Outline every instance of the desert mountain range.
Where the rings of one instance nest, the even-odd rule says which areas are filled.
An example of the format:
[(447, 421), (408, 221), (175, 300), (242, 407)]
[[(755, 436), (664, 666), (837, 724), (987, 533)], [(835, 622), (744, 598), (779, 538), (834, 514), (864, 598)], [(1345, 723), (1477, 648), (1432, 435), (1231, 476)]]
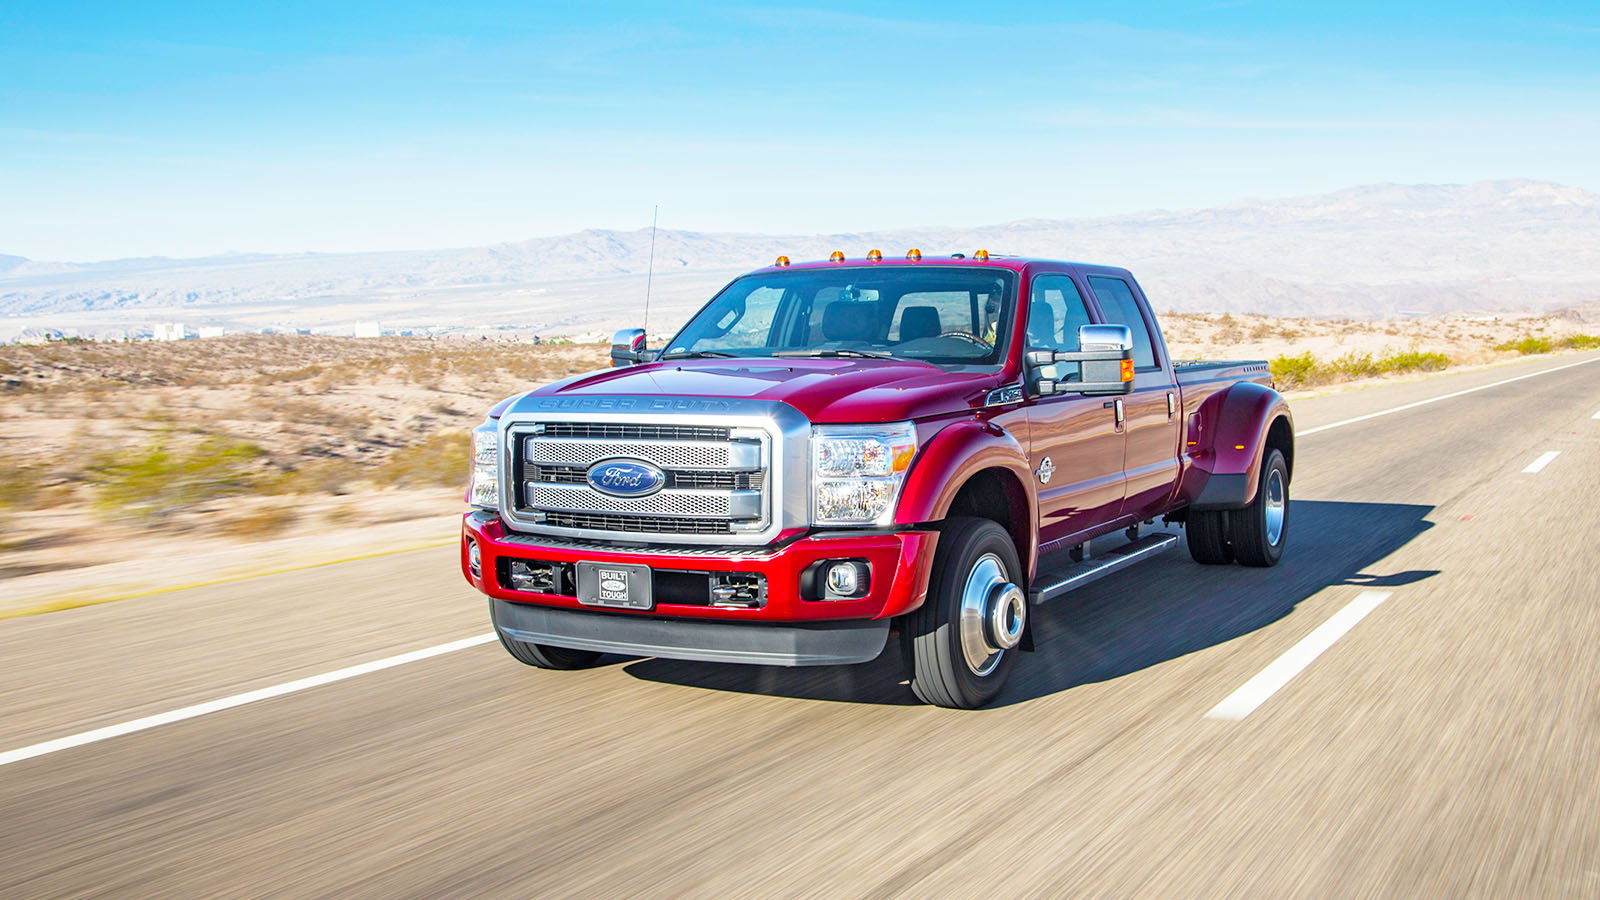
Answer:
[[(785, 235), (709, 233), (662, 229), (655, 238), (651, 330), (671, 329), (730, 277), (785, 254), (798, 260), (824, 257), (836, 248), (855, 258), (875, 246), (891, 257), (917, 246), (929, 255), (976, 250), (1120, 264), (1133, 270), (1159, 310), (1368, 317), (1451, 312), (1539, 311), (1591, 305), (1600, 298), (1600, 195), (1569, 186), (1526, 179), (1455, 185), (1368, 185), (1316, 196), (1239, 201), (1211, 208), (1071, 219), (1030, 219), (979, 227), (930, 227), (829, 235)], [(651, 233), (640, 231), (594, 230), (489, 246), (422, 251), (226, 255), (191, 259), (147, 258), (88, 263), (47, 262), (0, 254), (0, 341), (44, 328), (96, 336), (148, 333), (152, 321), (182, 321), (191, 328), (339, 330), (357, 322), (378, 322), (387, 331), (515, 331), (555, 335), (596, 334), (642, 322)]]

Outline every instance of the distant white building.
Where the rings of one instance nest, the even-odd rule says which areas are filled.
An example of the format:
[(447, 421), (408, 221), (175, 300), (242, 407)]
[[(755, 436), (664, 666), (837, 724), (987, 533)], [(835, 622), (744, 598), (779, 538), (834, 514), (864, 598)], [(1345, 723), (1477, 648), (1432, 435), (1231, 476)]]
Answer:
[(224, 328), (220, 326), (198, 326), (196, 335), (200, 338), (211, 338), (224, 336), (226, 332)]
[(177, 341), (185, 339), (187, 335), (184, 323), (155, 323), (153, 327), (152, 339), (158, 341)]
[(353, 327), (353, 336), (357, 338), (373, 338), (380, 337), (382, 332), (378, 322), (358, 322)]

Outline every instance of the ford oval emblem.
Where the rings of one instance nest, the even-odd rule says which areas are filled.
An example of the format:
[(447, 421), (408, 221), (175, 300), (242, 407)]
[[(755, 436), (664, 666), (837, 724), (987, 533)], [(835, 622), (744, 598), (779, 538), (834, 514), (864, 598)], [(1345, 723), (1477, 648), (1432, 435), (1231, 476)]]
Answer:
[(611, 459), (597, 462), (587, 470), (587, 481), (590, 486), (601, 493), (619, 497), (643, 497), (656, 493), (665, 485), (666, 477), (662, 470), (651, 464), (636, 460)]

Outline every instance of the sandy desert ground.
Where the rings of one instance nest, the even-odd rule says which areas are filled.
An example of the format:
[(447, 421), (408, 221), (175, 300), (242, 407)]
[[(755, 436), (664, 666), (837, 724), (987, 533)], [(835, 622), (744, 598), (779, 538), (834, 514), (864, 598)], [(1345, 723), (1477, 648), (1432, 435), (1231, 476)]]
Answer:
[[(273, 567), (339, 559), (448, 540), (465, 472), (465, 435), (491, 403), (515, 392), (607, 363), (603, 345), (482, 340), (249, 335), (173, 342), (81, 343), (0, 347), (0, 594), (0, 617), (93, 603), (164, 585), (195, 583)], [(1558, 352), (1576, 336), (1600, 331), (1581, 316), (1455, 316), (1359, 321), (1206, 314), (1168, 314), (1163, 322), (1174, 357), (1275, 359), (1280, 385), (1293, 395), (1357, 387), (1375, 378), (1418, 378), (1447, 361), (1451, 369), (1523, 358), (1522, 350)], [(1384, 360), (1421, 360), (1421, 368), (1382, 372)]]

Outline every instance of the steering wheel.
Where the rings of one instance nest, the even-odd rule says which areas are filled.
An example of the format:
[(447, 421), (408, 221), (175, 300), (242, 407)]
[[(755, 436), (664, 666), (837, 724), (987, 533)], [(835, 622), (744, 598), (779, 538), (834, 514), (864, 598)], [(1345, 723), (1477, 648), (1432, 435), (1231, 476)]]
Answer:
[(994, 349), (992, 344), (970, 333), (961, 331), (946, 331), (937, 335), (938, 339), (948, 337), (961, 339), (973, 344), (981, 348), (986, 352)]

